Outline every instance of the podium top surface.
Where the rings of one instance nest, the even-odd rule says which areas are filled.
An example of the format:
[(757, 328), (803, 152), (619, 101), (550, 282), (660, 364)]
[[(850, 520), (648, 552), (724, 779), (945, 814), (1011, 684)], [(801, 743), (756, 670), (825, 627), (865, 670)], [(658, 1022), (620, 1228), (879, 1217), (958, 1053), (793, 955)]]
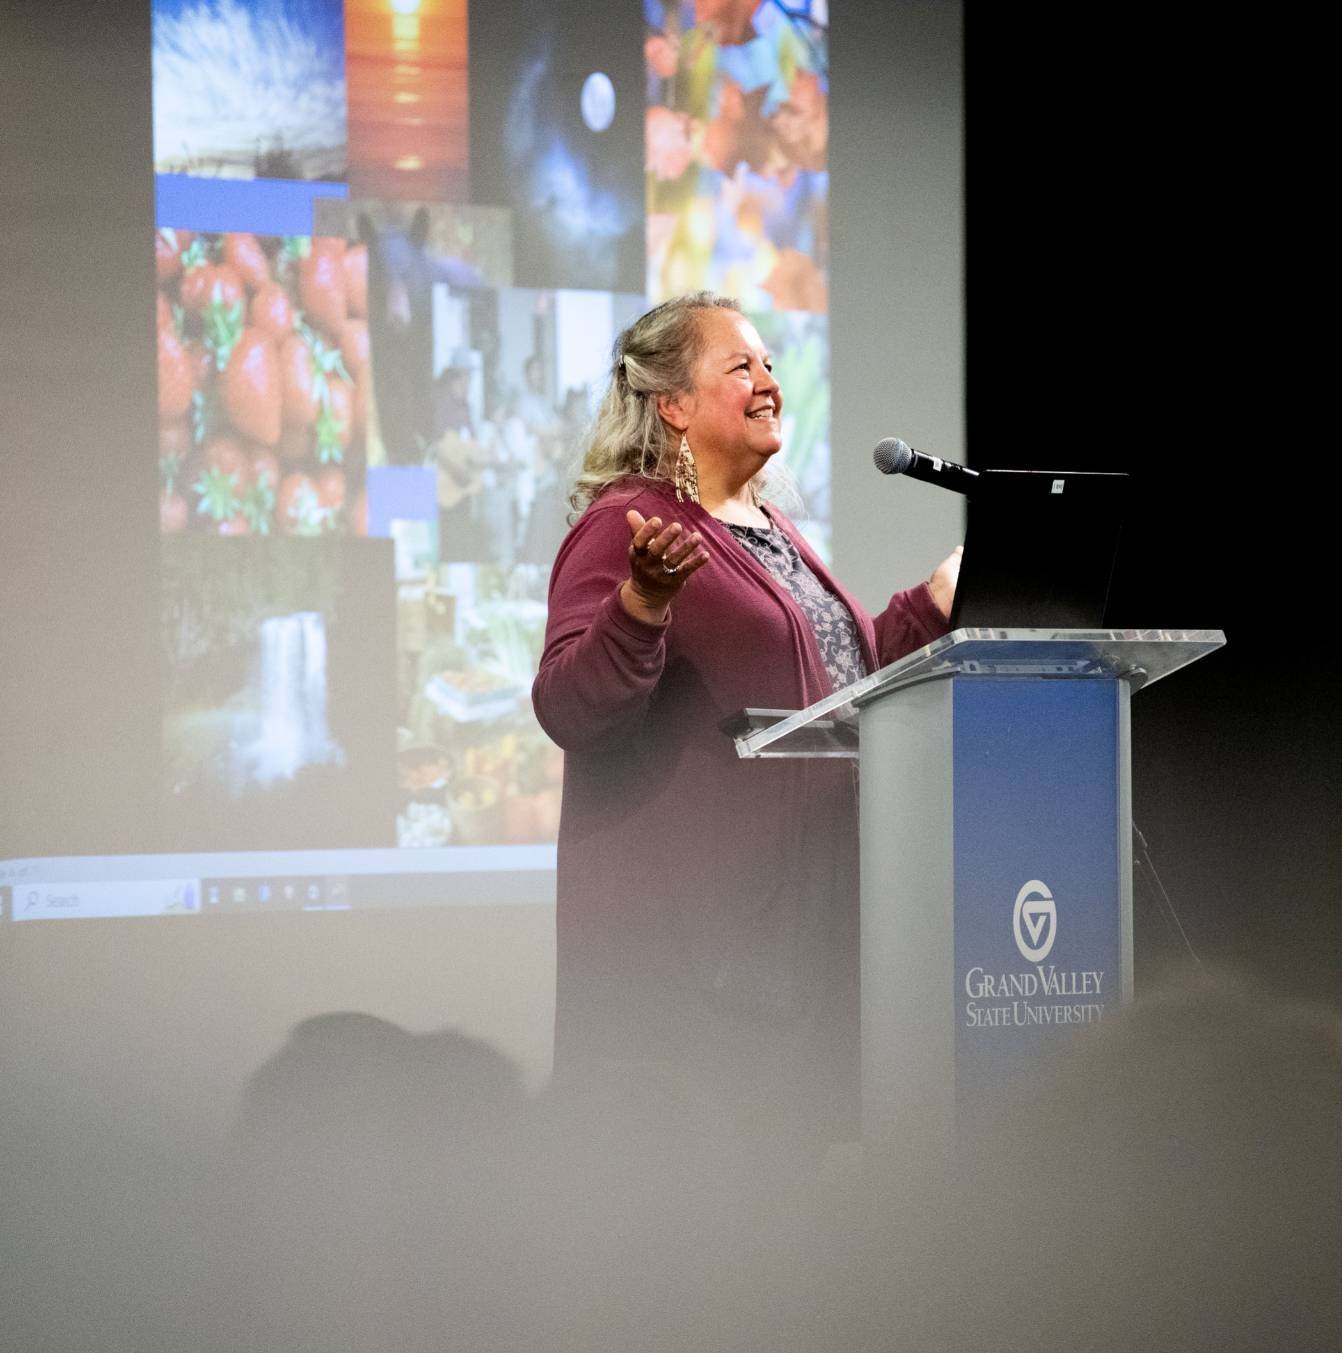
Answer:
[(855, 754), (854, 714), (865, 704), (901, 688), (926, 681), (960, 676), (1065, 679), (1119, 679), (1139, 690), (1225, 645), (1225, 635), (1220, 630), (1066, 630), (961, 628), (799, 711), (745, 710), (730, 723), (738, 756), (851, 756)]

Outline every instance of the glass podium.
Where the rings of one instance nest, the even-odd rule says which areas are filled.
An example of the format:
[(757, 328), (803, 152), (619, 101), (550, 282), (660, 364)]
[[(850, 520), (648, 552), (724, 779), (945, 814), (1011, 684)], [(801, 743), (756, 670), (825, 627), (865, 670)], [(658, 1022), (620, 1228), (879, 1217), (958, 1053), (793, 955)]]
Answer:
[(800, 711), (745, 709), (724, 724), (741, 758), (838, 757), (857, 759), (860, 773), (863, 1140), (921, 1155), (945, 1150), (957, 1134), (1029, 1077), (1079, 1029), (1115, 1013), (1132, 994), (1130, 700), (1132, 693), (1217, 650), (1226, 640), (1217, 630), (1112, 630), (960, 629)]

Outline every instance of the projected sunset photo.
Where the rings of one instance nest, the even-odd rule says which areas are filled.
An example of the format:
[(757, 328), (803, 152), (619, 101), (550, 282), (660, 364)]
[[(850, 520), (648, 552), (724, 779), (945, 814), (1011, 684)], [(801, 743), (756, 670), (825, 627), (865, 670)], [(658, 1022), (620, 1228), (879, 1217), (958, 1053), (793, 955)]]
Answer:
[(468, 133), (467, 0), (347, 0), (345, 14), (350, 192), (358, 197), (433, 202), (467, 199), (469, 146)]

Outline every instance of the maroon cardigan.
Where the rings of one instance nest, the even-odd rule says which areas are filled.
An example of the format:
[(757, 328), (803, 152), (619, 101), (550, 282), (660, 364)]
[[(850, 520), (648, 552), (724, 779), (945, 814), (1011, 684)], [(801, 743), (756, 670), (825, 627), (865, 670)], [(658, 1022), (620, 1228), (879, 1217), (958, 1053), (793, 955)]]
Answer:
[[(846, 760), (739, 760), (720, 721), (745, 706), (800, 709), (832, 691), (815, 637), (801, 608), (718, 520), (659, 482), (631, 478), (610, 487), (577, 521), (558, 553), (551, 577), (546, 643), (532, 695), (539, 722), (566, 753), (558, 858), (556, 1070), (595, 1059), (671, 1063), (700, 1077), (718, 1093), (792, 1093), (780, 1087), (837, 1076), (834, 1093), (850, 1094), (856, 1086), (857, 819), (854, 768)], [(629, 575), (627, 509), (701, 531), (712, 558), (686, 582), (663, 625), (646, 624), (625, 612), (617, 592)], [(926, 583), (897, 595), (874, 621), (837, 583), (789, 520), (769, 509), (814, 573), (853, 612), (869, 671), (932, 641), (947, 630)]]

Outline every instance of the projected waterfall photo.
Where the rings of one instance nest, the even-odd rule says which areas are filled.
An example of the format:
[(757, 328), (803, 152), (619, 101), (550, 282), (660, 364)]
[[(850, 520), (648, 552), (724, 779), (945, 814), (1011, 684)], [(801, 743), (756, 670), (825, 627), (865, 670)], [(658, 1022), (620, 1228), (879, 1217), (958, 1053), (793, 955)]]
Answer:
[(322, 540), (207, 540), (185, 537), (165, 541), (162, 619), (168, 692), (164, 723), (164, 772), (168, 811), (181, 836), (202, 849), (296, 848), (337, 843), (389, 844), (395, 835), (391, 796), (396, 728), (389, 714), (394, 659), (390, 542)]
[(241, 797), (253, 783), (266, 788), (280, 778), (293, 780), (302, 769), (324, 765), (342, 766), (344, 750), (332, 740), (327, 719), (327, 651), (325, 615), (308, 610), (270, 617), (262, 621), (251, 692), (256, 698), (256, 709), (234, 713), (228, 756), (227, 787), (232, 797)]

